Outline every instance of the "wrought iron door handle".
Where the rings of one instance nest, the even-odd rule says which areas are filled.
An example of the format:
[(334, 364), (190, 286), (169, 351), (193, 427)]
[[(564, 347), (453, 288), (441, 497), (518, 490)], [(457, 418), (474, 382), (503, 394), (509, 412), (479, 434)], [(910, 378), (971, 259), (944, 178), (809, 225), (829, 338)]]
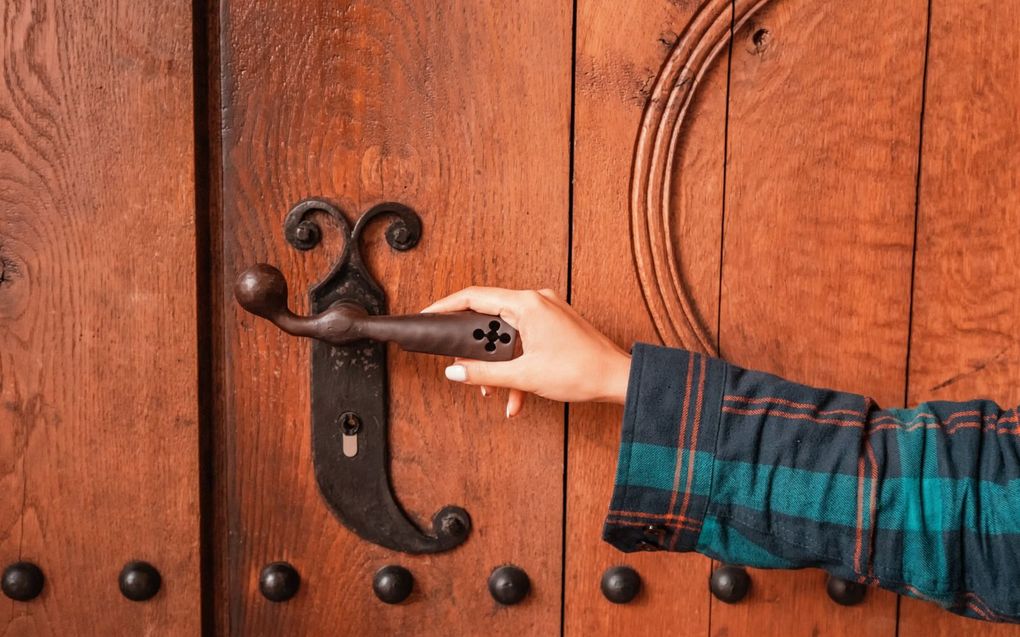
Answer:
[(391, 201), (371, 207), (352, 224), (338, 207), (323, 199), (307, 199), (296, 204), (286, 215), (282, 232), (290, 245), (300, 251), (312, 250), (320, 244), (324, 226), (341, 233), (345, 247), (330, 270), (307, 291), (311, 316), (297, 316), (287, 308), (288, 291), (285, 277), (274, 267), (260, 263), (241, 274), (235, 286), (235, 296), (243, 308), (270, 321), (289, 334), (312, 338), (310, 357), (310, 407), (312, 458), (319, 490), (330, 510), (342, 524), (365, 540), (398, 551), (410, 553), (436, 553), (453, 549), (467, 540), (471, 531), (471, 517), (462, 507), (446, 505), (431, 517), (431, 525), (418, 523), (404, 511), (393, 492), (389, 477), (387, 348), (382, 341), (393, 341), (406, 350), (503, 361), (513, 356), (517, 333), (497, 317), (468, 313), (429, 315), (388, 316), (385, 291), (372, 275), (361, 255), (361, 242), (365, 229), (376, 220), (389, 219), (384, 238), (391, 249), (399, 253), (414, 248), (422, 236), (422, 220), (411, 208)]
[(244, 271), (237, 280), (234, 291), (237, 301), (247, 311), (270, 321), (290, 335), (314, 338), (334, 346), (346, 345), (365, 339), (383, 342), (390, 340), (406, 351), (485, 360), (504, 361), (513, 359), (517, 338), (516, 330), (500, 318), (469, 311), (440, 314), (420, 314), (388, 316), (371, 315), (356, 303), (339, 301), (317, 315), (306, 317), (294, 314), (287, 305), (288, 285), (282, 273), (269, 264), (257, 264)]

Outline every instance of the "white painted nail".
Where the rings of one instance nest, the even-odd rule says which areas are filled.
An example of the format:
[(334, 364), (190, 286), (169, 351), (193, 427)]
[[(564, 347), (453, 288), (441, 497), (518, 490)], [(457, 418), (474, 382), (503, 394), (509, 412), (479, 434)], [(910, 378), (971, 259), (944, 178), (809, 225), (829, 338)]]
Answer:
[(462, 365), (450, 365), (445, 370), (445, 375), (449, 380), (459, 382), (465, 382), (467, 377), (466, 368)]

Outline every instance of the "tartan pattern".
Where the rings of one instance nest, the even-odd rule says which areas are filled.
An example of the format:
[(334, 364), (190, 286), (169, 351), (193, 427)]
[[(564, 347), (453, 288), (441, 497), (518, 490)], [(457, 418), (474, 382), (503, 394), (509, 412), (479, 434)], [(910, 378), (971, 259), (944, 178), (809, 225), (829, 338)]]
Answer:
[(603, 538), (623, 551), (646, 550), (696, 551), (725, 562), (763, 568), (822, 568), (835, 575), (934, 602), (955, 613), (989, 621), (1020, 621), (1020, 592), (1015, 585), (1020, 572), (1020, 425), (1017, 408), (1004, 410), (991, 401), (929, 402), (912, 409), (882, 409), (865, 396), (800, 385), (766, 373), (743, 369), (696, 353), (639, 343), (634, 348), (615, 484)]

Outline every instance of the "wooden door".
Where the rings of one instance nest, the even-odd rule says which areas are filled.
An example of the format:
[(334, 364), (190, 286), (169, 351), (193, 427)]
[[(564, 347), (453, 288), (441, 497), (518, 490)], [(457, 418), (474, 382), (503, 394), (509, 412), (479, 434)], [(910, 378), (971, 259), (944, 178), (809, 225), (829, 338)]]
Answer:
[[(565, 294), (567, 278), (571, 30), (571, 5), (538, 0), (514, 3), (299, 0), (222, 3), (220, 44), (222, 88), (222, 250), (216, 257), (222, 278), (217, 285), (222, 341), (217, 359), (221, 462), (218, 582), (221, 632), (240, 635), (389, 634), (551, 635), (560, 629), (564, 438), (564, 406), (536, 400), (518, 420), (506, 422), (503, 401), (445, 381), (441, 358), (389, 352), (391, 474), (397, 498), (423, 527), (441, 506), (454, 503), (468, 509), (474, 527), (468, 542), (448, 553), (413, 556), (381, 548), (350, 533), (329, 513), (315, 485), (309, 436), (309, 345), (236, 308), (231, 291), (236, 273), (259, 260), (278, 265), (291, 283), (291, 305), (307, 312), (306, 288), (326, 273), (342, 246), (327, 226), (325, 247), (298, 253), (283, 240), (283, 215), (298, 201), (315, 195), (336, 202), (351, 220), (381, 201), (397, 201), (418, 211), (424, 226), (421, 244), (404, 254), (390, 249), (382, 238), (383, 223), (371, 228), (363, 246), (368, 265), (387, 294), (391, 313), (414, 313), (438, 297), (472, 284), (554, 288)], [(281, 605), (263, 598), (257, 586), (260, 568), (279, 560), (290, 562), (303, 578), (298, 596)], [(499, 607), (486, 588), (491, 570), (506, 563), (521, 567), (531, 579), (531, 595), (517, 606)], [(373, 573), (390, 563), (409, 568), (416, 583), (412, 599), (400, 605), (384, 605), (372, 592)]]
[[(0, 33), (4, 73), (0, 88), (0, 569), (22, 561), (32, 563), (44, 574), (40, 595), (27, 603), (1, 598), (0, 631), (3, 635), (195, 634), (200, 630), (198, 347), (196, 317), (196, 228), (191, 9), (179, 3), (122, 3), (106, 0), (83, 3), (35, 0), (4, 3)], [(118, 577), (126, 563), (146, 560), (162, 575), (163, 587), (146, 603), (130, 601), (119, 592)]]
[[(461, 504), (473, 517), (471, 538), (452, 552), (414, 556), (366, 543), (333, 518), (316, 487), (310, 442), (310, 346), (239, 310), (231, 293), (236, 274), (256, 261), (278, 265), (290, 283), (292, 308), (308, 311), (307, 288), (324, 275), (345, 246), (327, 224), (323, 246), (300, 253), (283, 238), (283, 215), (299, 200), (318, 196), (336, 204), (351, 222), (379, 201), (396, 201), (417, 210), (425, 224), (420, 245), (406, 253), (389, 249), (380, 223), (369, 228), (362, 250), (394, 313), (413, 313), (435, 298), (471, 284), (555, 289), (622, 345), (640, 340), (716, 353), (737, 364), (875, 397), (884, 406), (979, 396), (1017, 403), (1020, 276), (1013, 265), (1020, 205), (1020, 10), (1012, 2), (932, 0), (825, 2), (806, 0), (597, 0), (504, 2), (375, 0), (199, 0), (190, 4), (10, 0), (2, 12), (3, 80), (0, 90), (0, 568), (28, 561), (46, 576), (39, 597), (0, 606), (2, 634), (447, 635), (1019, 635), (1018, 628), (959, 619), (924, 603), (872, 589), (862, 604), (844, 608), (827, 599), (823, 572), (753, 571), (750, 597), (732, 606), (712, 598), (706, 581), (717, 564), (695, 554), (622, 554), (599, 540), (615, 469), (622, 414), (618, 407), (530, 402), (523, 416), (507, 423), (501, 401), (443, 380), (443, 359), (389, 351), (391, 478), (400, 503), (423, 528), (442, 505)], [(486, 588), (492, 569), (510, 563), (528, 573), (532, 592), (517, 606), (499, 606)], [(297, 595), (285, 603), (268, 601), (259, 590), (260, 569), (277, 560), (291, 564), (302, 576)], [(625, 563), (640, 572), (644, 590), (631, 604), (611, 605), (598, 589), (605, 570)], [(384, 605), (372, 592), (372, 576), (385, 564), (407, 567), (416, 581), (406, 604)], [(145, 602), (127, 600), (117, 580), (126, 564), (145, 560), (160, 572), (162, 586)]]
[[(884, 406), (987, 394), (1005, 403), (1016, 403), (1015, 311), (1017, 276), (1009, 256), (1017, 225), (1015, 149), (1019, 98), (1014, 70), (1020, 56), (1018, 12), (1008, 4), (933, 1), (826, 3), (794, 0), (619, 3), (579, 0), (577, 14), (572, 293), (575, 306), (620, 342), (642, 340), (718, 353), (738, 365), (769, 371), (797, 380), (872, 395)], [(621, 416), (619, 408), (584, 405), (570, 408), (564, 625), (568, 634), (800, 635), (1017, 634), (1017, 629), (953, 617), (932, 606), (873, 589), (859, 606), (841, 607), (828, 600), (822, 572), (753, 571), (751, 595), (738, 605), (723, 604), (710, 595), (706, 583), (714, 564), (696, 555), (622, 554), (595, 543), (610, 493)], [(643, 595), (625, 607), (608, 604), (598, 593), (599, 575), (609, 566), (625, 563), (637, 569), (645, 582)]]

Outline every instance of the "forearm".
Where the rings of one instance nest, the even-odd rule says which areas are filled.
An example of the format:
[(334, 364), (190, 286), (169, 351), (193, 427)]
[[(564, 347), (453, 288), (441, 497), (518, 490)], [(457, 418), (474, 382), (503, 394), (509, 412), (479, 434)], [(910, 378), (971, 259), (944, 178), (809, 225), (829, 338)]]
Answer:
[(899, 592), (934, 600), (956, 612), (986, 619), (1007, 619), (1020, 613), (1011, 584), (1020, 573), (1016, 525), (1020, 524), (1016, 411), (1005, 414), (987, 400), (964, 404), (936, 403), (919, 410), (880, 411), (870, 399), (857, 395), (808, 387), (683, 351), (637, 344), (629, 382), (617, 479), (604, 538), (623, 550), (696, 550), (724, 561), (768, 568), (821, 567), (840, 577), (884, 586)]

